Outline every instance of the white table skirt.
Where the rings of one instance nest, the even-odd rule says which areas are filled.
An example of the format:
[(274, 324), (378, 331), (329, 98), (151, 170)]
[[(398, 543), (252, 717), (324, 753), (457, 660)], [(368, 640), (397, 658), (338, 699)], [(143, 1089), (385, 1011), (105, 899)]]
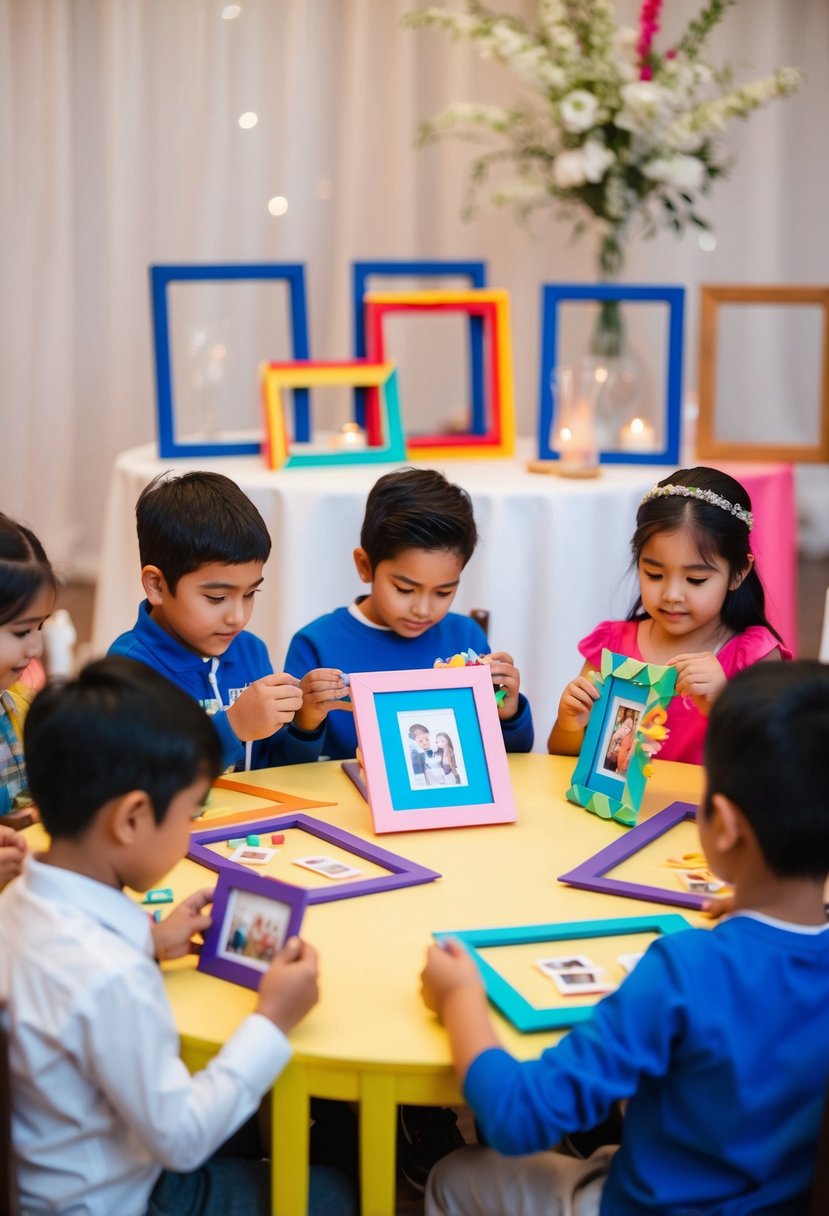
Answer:
[[(490, 648), (511, 652), (521, 671), (522, 688), (532, 705), (536, 729), (536, 749), (543, 751), (561, 691), (582, 665), (575, 644), (601, 620), (628, 614), (637, 585), (628, 567), (637, 506), (643, 493), (671, 470), (649, 466), (607, 466), (599, 478), (581, 481), (527, 473), (524, 465), (533, 445), (524, 440), (522, 457), (511, 460), (448, 460), (437, 467), (471, 494), (480, 540), (463, 578), (452, 610), (463, 612), (480, 607), (490, 610)], [(93, 629), (93, 651), (103, 653), (118, 634), (133, 625), (142, 593), (133, 508), (140, 492), (153, 477), (167, 470), (179, 472), (200, 468), (221, 472), (235, 480), (261, 510), (274, 544), (250, 626), (268, 645), (275, 669), (281, 669), (292, 634), (306, 623), (365, 592), (352, 565), (369, 488), (390, 466), (266, 470), (259, 457), (159, 461), (153, 444), (122, 452), (115, 463), (110, 480)], [(775, 588), (787, 621), (793, 616), (794, 587)], [(793, 520), (791, 554), (776, 553), (776, 559), (794, 567)], [(757, 466), (756, 476), (771, 475), (782, 466)]]

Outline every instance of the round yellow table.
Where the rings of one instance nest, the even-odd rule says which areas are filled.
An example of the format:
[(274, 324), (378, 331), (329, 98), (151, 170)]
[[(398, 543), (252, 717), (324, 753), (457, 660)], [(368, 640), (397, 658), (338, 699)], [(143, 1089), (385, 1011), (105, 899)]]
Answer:
[[(291, 1034), (294, 1057), (274, 1087), (273, 1098), (273, 1212), (279, 1216), (304, 1216), (307, 1209), (309, 1100), (313, 1096), (359, 1103), (362, 1210), (364, 1216), (388, 1216), (395, 1211), (396, 1104), (456, 1105), (462, 1100), (451, 1066), (445, 1032), (420, 1000), (418, 980), (432, 932), (632, 916), (671, 909), (565, 887), (556, 878), (627, 831), (564, 801), (574, 759), (530, 754), (509, 757), (519, 819), (516, 824), (373, 836), (370, 810), (336, 762), (288, 767), (237, 776), (256, 785), (337, 804), (306, 812), (441, 872), (442, 878), (429, 884), (312, 906), (307, 910), (302, 935), (320, 951), (321, 1002)], [(203, 1066), (255, 1005), (254, 992), (196, 971), (193, 957), (165, 966), (166, 985), (182, 1040), (182, 1055), (192, 1070)], [(702, 771), (694, 766), (657, 762), (647, 789), (642, 819), (678, 799), (696, 802), (701, 794)], [(503, 1044), (519, 1058), (532, 1058), (560, 1036), (553, 1033), (522, 1035), (495, 1013)], [(212, 872), (185, 860), (160, 885), (172, 886), (177, 902), (191, 891), (213, 882)], [(236, 810), (248, 796), (230, 794), (220, 798)], [(228, 833), (240, 837), (245, 829), (233, 827)]]

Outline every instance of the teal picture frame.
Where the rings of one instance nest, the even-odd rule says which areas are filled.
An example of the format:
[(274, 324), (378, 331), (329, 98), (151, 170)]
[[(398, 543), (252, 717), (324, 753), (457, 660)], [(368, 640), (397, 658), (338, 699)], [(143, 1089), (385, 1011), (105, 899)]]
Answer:
[(565, 1008), (558, 1006), (543, 1008), (533, 1005), (486, 960), (480, 954), (481, 949), (514, 945), (552, 943), (653, 932), (666, 936), (692, 927), (684, 917), (675, 912), (649, 916), (616, 918), (512, 927), (434, 932), (433, 936), (439, 945), (452, 938), (461, 942), (476, 963), (489, 1000), (520, 1033), (529, 1033), (565, 1029), (590, 1019), (596, 1002), (574, 1002)]
[[(650, 750), (668, 734), (664, 724), (667, 708), (675, 691), (676, 671), (673, 667), (650, 664), (604, 649), (601, 656), (600, 697), (593, 707), (575, 769), (566, 796), (567, 800), (605, 819), (612, 819), (629, 827), (636, 825), (650, 770)], [(616, 756), (617, 769), (613, 771), (613, 742), (616, 734), (624, 730), (625, 721), (630, 721), (631, 742), (626, 748), (624, 770), (620, 771), (621, 759), (618, 746)]]

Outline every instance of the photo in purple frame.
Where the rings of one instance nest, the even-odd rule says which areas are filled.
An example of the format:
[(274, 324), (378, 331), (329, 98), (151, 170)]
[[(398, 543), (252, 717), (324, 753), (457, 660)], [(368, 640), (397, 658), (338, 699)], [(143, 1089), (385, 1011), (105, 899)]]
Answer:
[(687, 821), (696, 821), (697, 808), (694, 804), (677, 801), (629, 830), (617, 840), (571, 870), (559, 876), (558, 881), (586, 890), (678, 906), (699, 911), (713, 897), (706, 895), (620, 880), (607, 876), (610, 871), (680, 823)]
[[(296, 828), (343, 849), (354, 856), (371, 862), (387, 870), (387, 874), (356, 881), (345, 881), (329, 888), (291, 888), (303, 891), (309, 905), (350, 898), (427, 883), (441, 877), (439, 873), (370, 843), (350, 833), (307, 815), (294, 813), (244, 824), (245, 834), (265, 835)], [(221, 874), (226, 871), (250, 873), (246, 866), (216, 852), (205, 846), (234, 838), (240, 834), (238, 824), (192, 833), (188, 858)], [(268, 876), (259, 876), (271, 883), (279, 881)]]
[(197, 969), (257, 991), (263, 975), (288, 938), (298, 935), (308, 899), (308, 891), (251, 871), (235, 863), (220, 873), (213, 899), (211, 927), (205, 935)]

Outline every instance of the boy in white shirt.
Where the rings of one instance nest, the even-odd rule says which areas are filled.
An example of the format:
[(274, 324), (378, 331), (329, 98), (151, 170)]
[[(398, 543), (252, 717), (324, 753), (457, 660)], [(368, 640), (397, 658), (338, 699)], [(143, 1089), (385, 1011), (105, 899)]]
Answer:
[[(51, 840), (47, 853), (26, 859), (23, 874), (0, 895), (0, 1005), (5, 1004), (10, 1040), (12, 1131), (22, 1209), (29, 1214), (58, 1213), (76, 1216), (263, 1216), (270, 1212), (268, 1163), (213, 1155), (250, 1118), (292, 1054), (285, 1035), (317, 1001), (317, 958), (312, 948), (295, 938), (288, 941), (262, 980), (256, 1008), (203, 1071), (191, 1076), (180, 1059), (178, 1036), (155, 958), (185, 954), (193, 932), (207, 928), (212, 891), (198, 891), (152, 932), (147, 912), (124, 895), (123, 886), (145, 892), (186, 854), (192, 825), (220, 768), (220, 743), (211, 723), (195, 701), (148, 667), (128, 659), (109, 658), (90, 664), (76, 680), (48, 686), (34, 701), (24, 732), (31, 791)], [(353, 1212), (348, 1185), (327, 1174), (311, 1178), (311, 1212)]]

